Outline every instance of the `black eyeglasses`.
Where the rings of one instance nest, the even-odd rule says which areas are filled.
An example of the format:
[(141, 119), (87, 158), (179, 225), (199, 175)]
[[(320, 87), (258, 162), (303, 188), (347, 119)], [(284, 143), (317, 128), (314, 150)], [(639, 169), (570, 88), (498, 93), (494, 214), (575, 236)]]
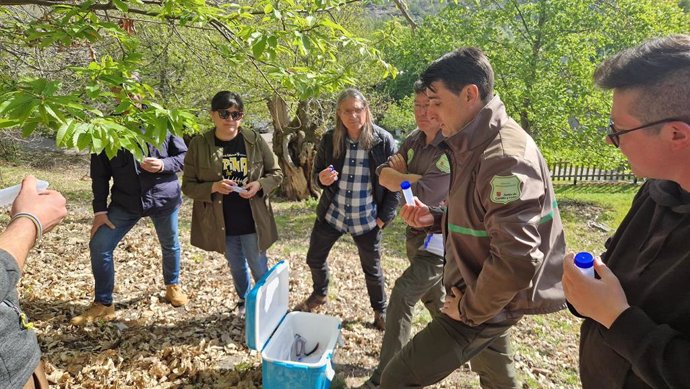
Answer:
[(240, 119), (244, 116), (242, 111), (232, 111), (225, 109), (223, 110), (216, 110), (216, 112), (218, 112), (219, 117), (225, 120), (226, 120), (231, 117), (235, 121)]
[(643, 125), (632, 129), (624, 130), (616, 130), (613, 120), (610, 120), (608, 128), (610, 132), (606, 134), (611, 141), (614, 146), (619, 147), (620, 143), (620, 136), (624, 134), (657, 125), (670, 122), (679, 121), (689, 124), (686, 119), (676, 118), (668, 118), (648, 123)]

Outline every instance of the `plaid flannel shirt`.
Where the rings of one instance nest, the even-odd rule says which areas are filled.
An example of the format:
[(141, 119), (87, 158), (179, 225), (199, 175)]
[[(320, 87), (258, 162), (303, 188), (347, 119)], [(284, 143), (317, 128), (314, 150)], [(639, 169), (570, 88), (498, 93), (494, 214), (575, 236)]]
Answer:
[(354, 142), (348, 138), (348, 145), (345, 156), (345, 162), (338, 181), (338, 191), (325, 216), (325, 220), (337, 230), (344, 233), (349, 233), (353, 235), (360, 235), (373, 230), (376, 226), (377, 210), (372, 194), (372, 186), (370, 178), (369, 158), (367, 150), (360, 149), (357, 142)]

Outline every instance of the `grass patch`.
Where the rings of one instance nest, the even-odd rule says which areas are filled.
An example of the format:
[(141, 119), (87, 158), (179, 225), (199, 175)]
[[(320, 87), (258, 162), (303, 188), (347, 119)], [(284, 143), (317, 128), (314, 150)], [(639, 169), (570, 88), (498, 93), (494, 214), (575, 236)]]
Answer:
[(91, 188), (91, 181), (89, 177), (89, 163), (87, 159), (83, 158), (80, 160), (75, 160), (75, 163), (67, 167), (59, 169), (32, 168), (24, 165), (5, 165), (0, 168), (0, 173), (2, 180), (0, 187), (6, 187), (19, 184), (26, 175), (32, 174), (38, 178), (49, 182), (49, 189), (59, 190), (67, 200), (69, 207), (73, 205), (90, 207), (92, 199)]
[(590, 184), (582, 184), (578, 185), (556, 185), (555, 189), (564, 226), (566, 241), (570, 250), (577, 251), (590, 251), (599, 255), (604, 249), (604, 243), (620, 224), (627, 213), (633, 198), (639, 189), (640, 185)]

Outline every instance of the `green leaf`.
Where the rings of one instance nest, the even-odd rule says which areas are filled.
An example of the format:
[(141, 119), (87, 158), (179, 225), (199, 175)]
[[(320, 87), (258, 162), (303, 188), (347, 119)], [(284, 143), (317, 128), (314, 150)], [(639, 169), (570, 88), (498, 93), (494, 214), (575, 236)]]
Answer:
[(0, 129), (3, 128), (8, 128), (17, 126), (20, 123), (16, 120), (11, 120), (0, 118)]
[(63, 119), (54, 111), (50, 105), (46, 104), (44, 104), (43, 107), (47, 113), (48, 114), (52, 117), (59, 123), (63, 123)]
[(38, 121), (31, 121), (33, 122), (29, 122), (25, 123), (22, 129), (22, 135), (23, 137), (27, 137), (33, 133), (36, 129), (38, 125)]
[(2, 106), (2, 111), (0, 111), (0, 114), (6, 113), (19, 109), (23, 111), (25, 106), (35, 98), (31, 95), (23, 94), (15, 97), (11, 99), (7, 104)]
[(122, 11), (123, 12), (128, 12), (129, 9), (127, 5), (124, 1), (120, 0), (112, 0), (112, 2), (118, 10)]
[(70, 138), (68, 143), (67, 138), (63, 139), (65, 140), (65, 144), (69, 145), (70, 149), (77, 146), (80, 135), (82, 135), (88, 126), (87, 124), (83, 123), (78, 125), (77, 125), (71, 135), (71, 140)]
[(94, 153), (100, 153), (103, 149), (104, 145), (103, 138), (102, 139), (104, 132), (105, 131), (103, 127), (99, 127), (93, 131), (91, 139), (91, 151)]
[(71, 133), (74, 129), (75, 123), (73, 119), (69, 119), (61, 125), (56, 134), (56, 144), (61, 147), (66, 145), (64, 143), (65, 137), (69, 137)]
[(82, 132), (84, 133), (79, 134), (76, 144), (77, 149), (81, 151), (87, 149), (87, 147), (91, 145), (92, 141), (92, 137), (90, 133), (86, 132)]
[(252, 53), (255, 58), (260, 58), (266, 47), (267, 43), (267, 42), (266, 38), (262, 36), (262, 37), (255, 41), (253, 45), (252, 46)]

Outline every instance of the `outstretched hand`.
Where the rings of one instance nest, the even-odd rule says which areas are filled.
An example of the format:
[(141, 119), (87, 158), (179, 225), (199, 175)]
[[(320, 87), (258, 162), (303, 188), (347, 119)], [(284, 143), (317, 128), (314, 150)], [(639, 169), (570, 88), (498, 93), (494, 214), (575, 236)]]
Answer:
[(38, 192), (36, 188), (36, 178), (32, 175), (28, 175), (23, 179), (21, 189), (12, 206), (11, 217), (20, 212), (27, 212), (36, 216), (40, 222), (43, 228), (43, 232), (45, 233), (53, 229), (67, 215), (66, 200), (60, 193), (54, 190), (46, 190)]
[[(53, 190), (37, 191), (36, 186), (36, 180), (34, 176), (30, 175), (24, 178), (19, 194), (13, 203), (11, 211), (12, 221), (0, 235), (0, 248), (8, 252), (16, 261), (20, 269), (23, 269), (29, 251), (35, 244), (41, 230), (45, 233), (53, 229), (67, 215), (66, 200), (59, 192)], [(41, 226), (36, 226), (33, 217), (37, 219)], [(25, 215), (15, 218), (20, 213)], [(26, 214), (34, 215), (32, 217)]]

